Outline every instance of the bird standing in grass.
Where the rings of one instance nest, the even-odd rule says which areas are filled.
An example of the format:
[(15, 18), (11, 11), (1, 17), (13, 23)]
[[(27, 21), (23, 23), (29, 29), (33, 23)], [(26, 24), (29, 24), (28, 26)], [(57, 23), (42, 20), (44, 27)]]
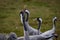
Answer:
[[(26, 15), (27, 13), (27, 16), (25, 22), (25, 23), (27, 27), (27, 29), (30, 35), (38, 35), (42, 33), (39, 31), (39, 32), (37, 31), (40, 30), (40, 27), (39, 25), (38, 30), (36, 29), (35, 29), (29, 25), (28, 20), (30, 13), (27, 9), (23, 10), (23, 11)], [(22, 14), (20, 14), (21, 18), (21, 22), (23, 25), (22, 19), (23, 21), (22, 17)], [(21, 12), (20, 11), (20, 13), (21, 13)]]
[(51, 35), (48, 34), (48, 32), (45, 35), (47, 35), (48, 34), (49, 36), (44, 36), (44, 34), (41, 34), (41, 35), (33, 35), (33, 36), (29, 36), (29, 32), (28, 32), (27, 26), (25, 22), (25, 18), (24, 15), (25, 13), (24, 12), (21, 12), (22, 20), (23, 20), (23, 25), (24, 25), (24, 38), (23, 39), (28, 40), (29, 39), (29, 40), (41, 40), (42, 39), (42, 40), (47, 40), (50, 39), (51, 37), (55, 37), (56, 35), (52, 35), (52, 32)]

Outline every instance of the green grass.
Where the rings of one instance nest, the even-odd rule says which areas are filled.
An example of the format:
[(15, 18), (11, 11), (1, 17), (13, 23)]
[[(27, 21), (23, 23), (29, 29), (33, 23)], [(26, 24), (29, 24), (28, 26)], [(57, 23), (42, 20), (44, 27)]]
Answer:
[[(0, 33), (7, 33), (7, 34), (11, 32), (15, 32), (18, 36), (23, 36), (23, 25), (22, 25), (20, 20), (19, 13), (23, 8), (24, 5), (27, 5), (27, 9), (29, 9), (30, 13), (31, 13), (29, 19), (29, 24), (33, 27), (37, 29), (37, 24), (38, 26), (37, 21), (32, 21), (33, 19), (37, 17), (41, 17), (43, 20), (42, 26), (41, 29), (42, 32), (46, 31), (52, 28), (52, 18), (56, 16), (57, 16), (58, 19), (57, 20), (56, 32), (59, 36), (60, 34), (60, 26), (59, 28), (60, 24), (60, 17), (59, 19), (60, 15), (60, 1), (58, 0), (47, 0), (49, 1), (45, 0), (46, 1), (42, 0), (38, 1), (37, 0), (29, 1), (31, 0), (28, 1), (26, 0), (26, 2), (23, 2), (23, 0), (0, 0)], [(58, 39), (59, 40), (60, 39), (60, 35)], [(17, 30), (16, 28), (17, 26)]]

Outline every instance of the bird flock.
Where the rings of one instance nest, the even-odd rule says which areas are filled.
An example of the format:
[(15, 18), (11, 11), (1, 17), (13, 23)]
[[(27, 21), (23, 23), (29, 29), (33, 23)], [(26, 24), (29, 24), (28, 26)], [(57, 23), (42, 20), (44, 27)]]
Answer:
[(29, 25), (28, 18), (29, 20), (30, 13), (28, 9), (23, 9), (25, 10), (20, 11), (19, 17), (20, 15), (21, 23), (23, 24), (24, 36), (20, 37), (17, 37), (16, 33), (12, 32), (8, 35), (0, 34), (0, 40), (54, 40), (54, 38), (57, 40), (58, 35), (55, 33), (56, 29), (56, 25), (57, 17), (55, 17), (52, 19), (53, 25), (51, 29), (47, 31), (43, 32), (41, 32), (41, 30), (42, 18), (38, 17), (32, 20), (36, 20), (38, 23), (38, 28), (36, 29)]
[[(53, 40), (54, 38), (56, 38), (56, 40), (57, 40), (58, 35), (55, 32), (56, 31), (56, 21), (57, 21), (57, 17), (55, 17), (52, 19), (52, 22), (53, 22), (53, 26), (52, 26), (52, 29), (49, 30), (42, 33), (40, 30), (41, 29), (41, 24), (42, 24), (42, 18), (38, 17), (33, 20), (37, 20), (38, 21), (38, 28), (37, 29), (35, 29), (29, 25), (28, 18), (29, 18), (30, 14), (29, 10), (25, 9), (21, 11), (19, 15), (20, 15), (21, 18), (21, 22), (23, 24), (23, 29), (24, 29), (24, 37), (18, 37), (19, 40)], [(25, 14), (27, 14), (25, 15)], [(27, 15), (27, 16), (26, 15)], [(26, 17), (25, 17), (26, 16)]]

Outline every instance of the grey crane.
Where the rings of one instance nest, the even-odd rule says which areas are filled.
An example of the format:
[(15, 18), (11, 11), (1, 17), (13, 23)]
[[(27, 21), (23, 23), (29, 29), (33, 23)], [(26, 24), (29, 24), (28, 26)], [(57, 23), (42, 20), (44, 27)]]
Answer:
[[(29, 25), (28, 20), (28, 19), (30, 12), (26, 9), (22, 11), (27, 14), (27, 17), (25, 23), (27, 27), (27, 29), (29, 33), (29, 34), (33, 35), (37, 35), (41, 33), (40, 31), (39, 32), (37, 31), (39, 30), (40, 30), (40, 29), (40, 25), (39, 25), (38, 30), (37, 29), (35, 29)], [(22, 17), (22, 14), (20, 14), (21, 18), (21, 22), (23, 25), (22, 19), (23, 21)]]
[[(51, 35), (47, 37), (43, 36), (43, 34), (39, 35), (37, 35), (29, 36), (29, 35), (26, 24), (25, 25), (25, 21), (23, 21), (24, 27), (24, 39), (22, 36), (23, 39), (21, 40), (25, 39), (23, 40), (29, 40), (27, 39), (32, 40), (47, 40), (52, 37), (53, 37), (57, 36), (54, 34), (53, 36), (51, 33)], [(25, 19), (22, 14), (22, 19), (24, 20)], [(20, 13), (25, 14), (23, 12)], [(18, 37), (18, 39), (19, 39), (19, 38)]]
[(7, 40), (6, 34), (4, 34), (0, 33), (0, 40)]
[(7, 40), (19, 40), (16, 38), (18, 38), (16, 34), (13, 32), (12, 31), (9, 35)]
[[(48, 37), (55, 33), (56, 28), (54, 27), (56, 27), (56, 23), (55, 23), (57, 19), (57, 17), (54, 17), (52, 21), (53, 21), (53, 25), (52, 29), (47, 31), (43, 33), (42, 33), (41, 37), (42, 36)], [(53, 40), (53, 38), (50, 39)]]

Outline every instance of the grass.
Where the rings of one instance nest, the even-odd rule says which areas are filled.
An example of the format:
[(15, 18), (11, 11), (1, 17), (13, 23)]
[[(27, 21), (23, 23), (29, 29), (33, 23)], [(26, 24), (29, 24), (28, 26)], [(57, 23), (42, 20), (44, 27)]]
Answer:
[[(41, 17), (43, 20), (42, 26), (41, 29), (42, 32), (46, 31), (52, 28), (52, 18), (55, 16), (57, 16), (58, 19), (57, 22), (56, 32), (59, 36), (60, 34), (60, 26), (59, 28), (60, 24), (60, 17), (59, 19), (60, 15), (60, 1), (58, 0), (47, 0), (49, 1), (45, 0), (46, 1), (42, 0), (38, 1), (37, 0), (29, 1), (31, 0), (24, 2), (22, 1), (24, 0), (1, 0), (0, 3), (0, 33), (7, 33), (7, 34), (11, 32), (15, 32), (18, 36), (23, 36), (23, 25), (22, 25), (20, 20), (19, 13), (23, 8), (24, 5), (27, 5), (27, 9), (29, 9), (30, 13), (31, 13), (29, 19), (29, 23), (32, 27), (37, 28), (37, 21), (32, 21), (33, 19), (37, 17)], [(58, 39), (59, 40), (60, 39), (60, 35)]]

